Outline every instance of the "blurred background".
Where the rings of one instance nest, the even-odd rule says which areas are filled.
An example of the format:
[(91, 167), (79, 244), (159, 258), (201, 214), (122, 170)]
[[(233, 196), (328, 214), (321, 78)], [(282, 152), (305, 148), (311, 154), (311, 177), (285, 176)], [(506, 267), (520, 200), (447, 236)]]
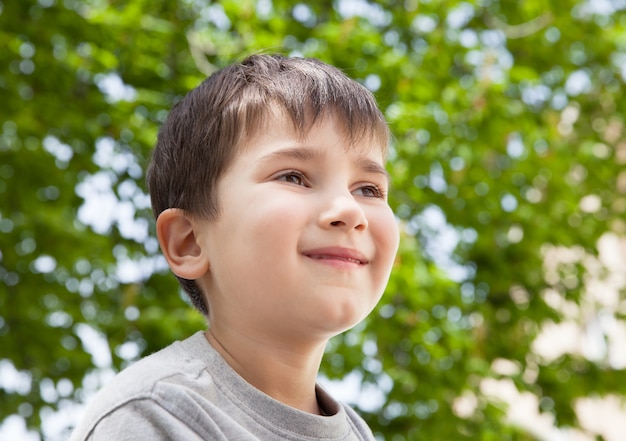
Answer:
[(120, 368), (205, 326), (202, 317), (188, 306), (159, 253), (143, 173), (159, 127), (173, 103), (213, 71), (256, 51), (316, 57), (335, 65), (372, 90), (394, 133), (388, 168), (394, 180), (390, 200), (402, 229), (402, 244), (388, 290), (376, 311), (354, 330), (332, 340), (322, 367), (322, 379), (333, 392), (356, 406), (381, 440), (623, 440), (626, 436), (626, 90), (626, 0), (527, 0), (523, 1), (347, 0), (304, 2), (277, 0), (0, 0), (0, 439), (63, 440), (81, 415), (82, 404)]

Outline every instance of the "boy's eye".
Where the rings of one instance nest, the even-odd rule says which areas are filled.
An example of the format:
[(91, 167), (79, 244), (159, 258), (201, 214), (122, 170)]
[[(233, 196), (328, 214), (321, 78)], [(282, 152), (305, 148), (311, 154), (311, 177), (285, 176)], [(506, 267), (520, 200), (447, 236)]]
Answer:
[(385, 196), (384, 192), (381, 189), (374, 185), (365, 185), (355, 189), (354, 193), (360, 196), (371, 198), (378, 198), (383, 199)]
[(302, 173), (295, 171), (290, 171), (285, 173), (284, 173), (277, 177), (277, 180), (297, 185), (304, 186), (306, 185), (306, 181), (304, 176)]

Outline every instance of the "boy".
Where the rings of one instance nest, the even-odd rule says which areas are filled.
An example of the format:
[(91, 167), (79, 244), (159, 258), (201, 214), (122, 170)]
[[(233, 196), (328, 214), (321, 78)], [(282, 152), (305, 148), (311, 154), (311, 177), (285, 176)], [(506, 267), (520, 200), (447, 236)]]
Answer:
[(374, 308), (385, 288), (398, 245), (398, 231), (394, 216), (387, 203), (388, 175), (383, 168), (389, 136), (386, 123), (369, 91), (336, 69), (316, 60), (257, 54), (213, 74), (175, 106), (162, 127), (147, 176), (160, 245), (170, 267), (197, 308), (208, 318), (209, 328), (141, 360), (118, 375), (96, 398), (71, 439), (88, 440), (373, 440), (372, 433), (352, 409), (335, 401), (315, 382), (327, 340), (357, 324)]

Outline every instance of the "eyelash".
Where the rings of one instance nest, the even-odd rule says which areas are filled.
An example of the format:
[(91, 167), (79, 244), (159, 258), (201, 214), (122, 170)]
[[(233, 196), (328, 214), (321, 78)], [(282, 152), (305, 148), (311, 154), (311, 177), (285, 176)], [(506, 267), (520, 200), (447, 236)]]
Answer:
[[(303, 173), (296, 170), (289, 170), (279, 174), (276, 178), (276, 180), (294, 184), (294, 185), (309, 186), (308, 181), (306, 177)], [(356, 188), (362, 192), (365, 190), (369, 190), (373, 193), (371, 196), (361, 195), (364, 197), (381, 199), (385, 199), (386, 195), (385, 191), (376, 185), (372, 184), (368, 184)], [(297, 183), (288, 179), (291, 177), (296, 177), (301, 181)]]

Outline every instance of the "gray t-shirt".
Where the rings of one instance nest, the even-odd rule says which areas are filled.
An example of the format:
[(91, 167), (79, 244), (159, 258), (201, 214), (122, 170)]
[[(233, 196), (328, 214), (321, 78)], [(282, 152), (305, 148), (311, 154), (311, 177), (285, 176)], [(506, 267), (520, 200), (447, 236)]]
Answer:
[(124, 370), (99, 392), (89, 406), (81, 422), (72, 434), (71, 441), (92, 440), (188, 440), (192, 441), (209, 440), (328, 440), (355, 441), (374, 440), (372, 433), (362, 419), (350, 408), (333, 400), (320, 386), (316, 387), (318, 401), (326, 416), (313, 415), (288, 406), (270, 397), (248, 383), (234, 371), (208, 342), (201, 331), (185, 340), (174, 344), (141, 360)]

